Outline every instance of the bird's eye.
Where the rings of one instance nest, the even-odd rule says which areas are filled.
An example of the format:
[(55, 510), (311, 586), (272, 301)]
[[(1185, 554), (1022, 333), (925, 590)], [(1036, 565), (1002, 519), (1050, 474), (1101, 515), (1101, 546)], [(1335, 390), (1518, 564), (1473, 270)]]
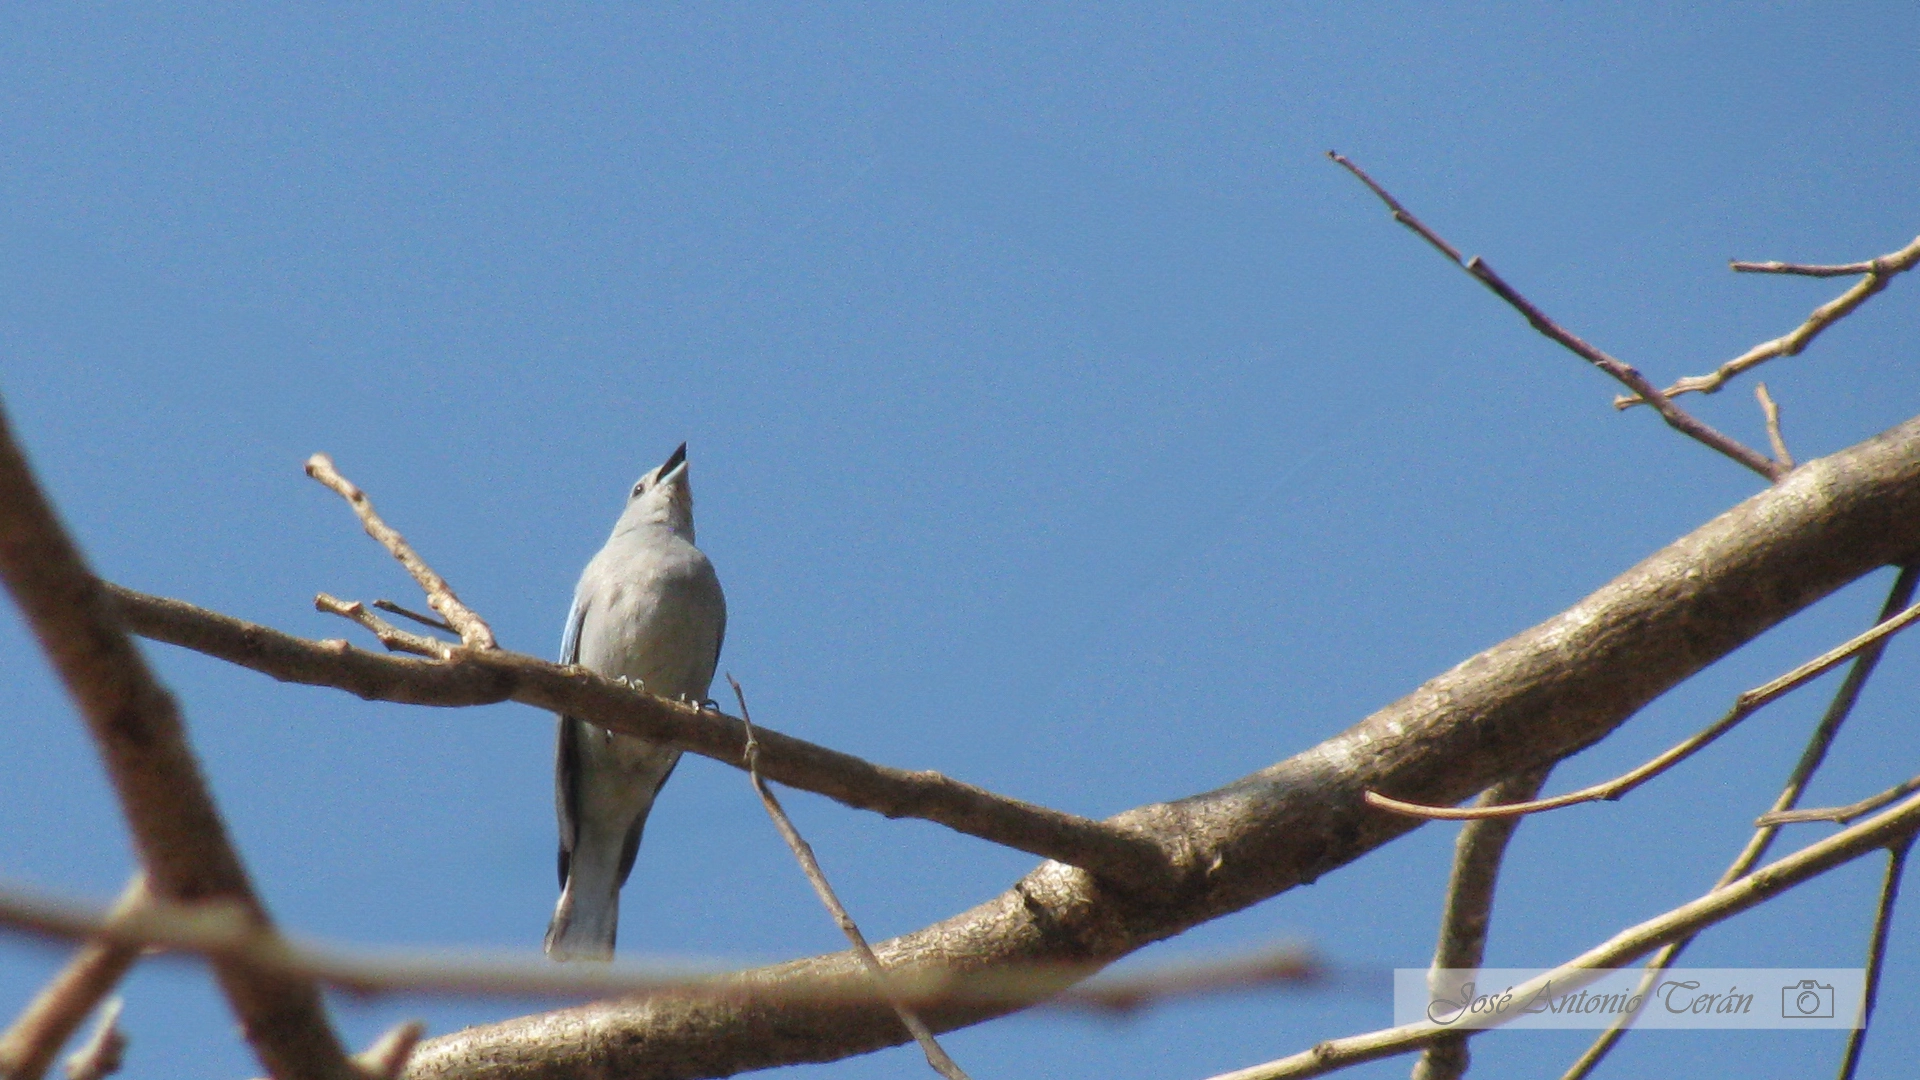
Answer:
[(641, 481), (636, 483), (631, 492), (630, 498), (636, 498), (640, 496), (645, 489), (645, 482)]

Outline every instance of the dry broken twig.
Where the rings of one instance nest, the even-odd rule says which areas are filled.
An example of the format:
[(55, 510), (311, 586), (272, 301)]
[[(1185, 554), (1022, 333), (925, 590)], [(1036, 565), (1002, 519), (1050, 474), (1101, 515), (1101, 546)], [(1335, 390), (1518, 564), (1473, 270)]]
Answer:
[[(1707, 375), (1682, 378), (1663, 392), (1669, 397), (1692, 392), (1714, 393), (1732, 378), (1773, 358), (1796, 356), (1825, 329), (1854, 311), (1869, 298), (1886, 287), (1894, 278), (1920, 264), (1920, 236), (1898, 251), (1868, 261), (1836, 265), (1816, 265), (1775, 262), (1731, 262), (1731, 269), (1740, 272), (1767, 273), (1821, 277), (1863, 274), (1862, 280), (1835, 299), (1815, 309), (1805, 322), (1790, 333), (1755, 346)], [(1617, 397), (1614, 406), (1624, 409), (1648, 401), (1657, 401), (1636, 390), (1636, 394)]]
[(1869, 648), (1875, 647), (1920, 619), (1920, 604), (1915, 604), (1869, 630), (1761, 686), (1742, 692), (1729, 712), (1713, 724), (1633, 770), (1602, 783), (1551, 798), (1497, 806), (1443, 807), (1404, 802), (1370, 790), (1365, 795), (1370, 805), (1411, 816), (1441, 820), (1464, 820), (1522, 815), (1588, 802), (1617, 799), (1697, 752), (1761, 708)]
[[(1552, 970), (1513, 988), (1516, 999), (1524, 1000), (1550, 986), (1561, 993), (1575, 991), (1593, 979), (1584, 973), (1627, 964), (1667, 942), (1689, 936), (1747, 910), (1776, 895), (1877, 850), (1909, 840), (1920, 826), (1920, 796), (1914, 796), (1883, 814), (1794, 853), (1655, 918), (1636, 925)], [(1319, 1075), (1370, 1060), (1412, 1052), (1462, 1028), (1422, 1022), (1324, 1042), (1291, 1057), (1217, 1076), (1211, 1080), (1291, 1080)]]
[[(139, 958), (139, 946), (95, 940), (85, 942), (65, 966), (32, 1001), (0, 1039), (0, 1076), (10, 1080), (38, 1080), (49, 1068), (60, 1049)], [(136, 873), (108, 915), (117, 916), (149, 902), (145, 874)]]
[(1520, 313), (1536, 331), (1568, 349), (1634, 391), (1637, 399), (1647, 400), (1670, 426), (1772, 481), (1785, 472), (1776, 463), (1694, 417), (1672, 403), (1635, 368), (1611, 356), (1565, 329), (1516, 291), (1481, 258), (1462, 259), (1459, 251), (1403, 208), (1400, 203), (1350, 159), (1330, 150), (1326, 155), (1357, 178), (1388, 206), (1395, 220), (1408, 227)]
[(1765, 382), (1756, 384), (1756, 397), (1762, 409), (1768, 435), (1775, 459), (1784, 470), (1791, 470), (1794, 466), (1794, 462), (1785, 442), (1781, 427), (1779, 408), (1767, 388)]
[(730, 673), (726, 677), (736, 697), (748, 735), (743, 757), (751, 784), (782, 837), (791, 850), (820, 901), (825, 906), (871, 978), (877, 993), (885, 1000), (920, 1047), (930, 1067), (949, 1080), (971, 1080), (966, 1073), (945, 1051), (926, 1024), (891, 988), (885, 968), (827, 880), (809, 844), (803, 838), (761, 776), (758, 767), (759, 749), (741, 685)]
[(316, 452), (306, 463), (307, 474), (348, 501), (369, 535), (384, 546), (407, 570), (426, 594), (430, 605), (458, 632), (467, 648), (489, 651), (497, 647), (493, 633), (486, 623), (458, 599), (450, 585), (421, 558), (401, 535), (382, 520), (363, 491), (337, 471), (330, 457)]
[(365, 1073), (368, 1080), (398, 1080), (411, 1056), (424, 1034), (425, 1025), (417, 1019), (400, 1023), (382, 1035), (366, 1050), (355, 1056), (354, 1061)]

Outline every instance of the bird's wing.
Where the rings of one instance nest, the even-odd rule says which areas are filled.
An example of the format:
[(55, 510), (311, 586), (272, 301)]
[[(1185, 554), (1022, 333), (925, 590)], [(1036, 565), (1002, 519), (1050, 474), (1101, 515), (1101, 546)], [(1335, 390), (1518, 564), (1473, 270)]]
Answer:
[(569, 611), (563, 633), (558, 662), (564, 665), (578, 664), (579, 641), (580, 632), (586, 613), (588, 605), (583, 603), (580, 597), (576, 594)]
[[(580, 740), (584, 735), (584, 722), (572, 717), (561, 716), (558, 721), (555, 773), (555, 806), (559, 832), (558, 873), (560, 884), (564, 888), (568, 873), (570, 857), (577, 840), (578, 815), (577, 810), (580, 769)], [(564, 627), (559, 660), (563, 664), (578, 663), (580, 633), (588, 607), (576, 593)]]

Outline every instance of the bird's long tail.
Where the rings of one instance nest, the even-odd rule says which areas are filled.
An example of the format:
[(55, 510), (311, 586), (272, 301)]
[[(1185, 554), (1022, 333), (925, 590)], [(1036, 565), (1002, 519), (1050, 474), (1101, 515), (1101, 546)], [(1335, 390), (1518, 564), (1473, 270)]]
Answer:
[(620, 838), (607, 839), (583, 834), (569, 861), (568, 876), (546, 934), (544, 946), (547, 955), (556, 960), (611, 960), (614, 953), (619, 911), (620, 873)]

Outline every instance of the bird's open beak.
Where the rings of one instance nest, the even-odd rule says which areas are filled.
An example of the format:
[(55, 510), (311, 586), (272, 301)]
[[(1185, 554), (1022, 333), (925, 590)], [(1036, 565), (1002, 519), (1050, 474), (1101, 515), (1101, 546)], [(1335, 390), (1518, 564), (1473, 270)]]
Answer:
[(679, 481), (685, 475), (686, 465), (686, 445), (683, 441), (660, 468), (657, 474), (657, 484), (665, 484)]

